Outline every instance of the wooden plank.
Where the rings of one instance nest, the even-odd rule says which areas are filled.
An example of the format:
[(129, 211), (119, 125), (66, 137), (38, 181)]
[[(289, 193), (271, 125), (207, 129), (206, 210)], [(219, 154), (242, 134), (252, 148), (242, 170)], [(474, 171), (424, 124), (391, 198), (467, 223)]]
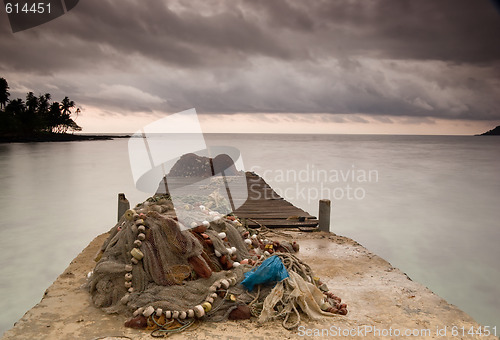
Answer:
[[(235, 211), (235, 215), (241, 218), (245, 218), (249, 227), (256, 227), (260, 224), (270, 228), (279, 227), (316, 227), (319, 221), (313, 216), (280, 197), (261, 177), (247, 173), (247, 181), (249, 196), (247, 201)], [(302, 222), (296, 219), (287, 219), (292, 216), (306, 217)], [(248, 218), (252, 219), (258, 223), (251, 221)]]
[(306, 220), (301, 222), (301, 221), (296, 220), (276, 219), (272, 219), (266, 220), (262, 219), (248, 220), (247, 218), (246, 223), (249, 225), (256, 225), (261, 224), (265, 226), (315, 226), (318, 224), (318, 220)]
[[(277, 194), (261, 177), (252, 173), (246, 172), (246, 183), (248, 195), (247, 200), (236, 199), (232, 202), (239, 206), (234, 212), (236, 216), (246, 219), (249, 227), (257, 227), (261, 224), (271, 228), (283, 227), (312, 228), (318, 226), (318, 221), (316, 217), (290, 203)], [(195, 193), (192, 192), (197, 183), (207, 178), (200, 178), (174, 177), (176, 178), (168, 178), (168, 188), (175, 188), (179, 194), (189, 196), (193, 195), (198, 196), (208, 195), (215, 189), (209, 184), (204, 183), (199, 185)], [(241, 180), (236, 182), (229, 177), (227, 177), (232, 190), (244, 190), (244, 184)], [(159, 186), (158, 193), (166, 193), (165, 185), (163, 181)], [(293, 216), (304, 217), (304, 222), (297, 219), (287, 219)], [(255, 220), (256, 223), (247, 219)]]

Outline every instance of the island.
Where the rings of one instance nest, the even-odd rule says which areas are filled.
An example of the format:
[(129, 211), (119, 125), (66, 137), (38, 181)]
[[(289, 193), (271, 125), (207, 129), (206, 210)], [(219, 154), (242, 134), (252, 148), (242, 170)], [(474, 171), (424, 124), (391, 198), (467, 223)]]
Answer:
[(493, 129), (479, 135), (477, 136), (496, 136), (500, 135), (500, 126), (498, 126)]
[(100, 135), (78, 134), (82, 129), (75, 121), (81, 111), (76, 105), (74, 101), (65, 96), (60, 102), (52, 100), (52, 96), (48, 93), (42, 94), (36, 96), (34, 92), (27, 92), (25, 100), (19, 98), (10, 100), (9, 85), (5, 78), (0, 78), (0, 143), (21, 142), (46, 142), (69, 141), (106, 140), (118, 138), (130, 137), (125, 135), (120, 136), (114, 135)]

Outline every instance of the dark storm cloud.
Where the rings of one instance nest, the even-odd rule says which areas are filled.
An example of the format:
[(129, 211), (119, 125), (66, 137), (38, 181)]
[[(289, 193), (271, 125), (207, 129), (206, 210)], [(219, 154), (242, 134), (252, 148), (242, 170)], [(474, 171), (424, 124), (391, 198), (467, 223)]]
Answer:
[(491, 2), (483, 0), (477, 1), (456, 1), (452, 0), (436, 1), (414, 1), (410, 0), (396, 1), (375, 0), (371, 1), (357, 1), (349, 2), (327, 1), (316, 7), (316, 15), (327, 27), (340, 28), (345, 27), (347, 32), (339, 40), (346, 44), (352, 53), (366, 53), (371, 56), (407, 59), (431, 59), (455, 62), (483, 62), (498, 61), (500, 57), (500, 44), (498, 44), (498, 34), (500, 30), (500, 15)]
[(124, 113), (136, 111), (174, 111), (194, 107), (204, 113), (267, 112), (364, 114), (476, 119), (499, 119), (500, 74), (500, 15), (489, 1), (426, 0), (370, 1), (233, 0), (193, 1), (85, 0), (68, 14), (37, 28), (11, 35), (4, 11), (0, 16), (0, 73), (10, 81), (13, 95), (22, 95), (25, 88), (61, 95), (68, 94), (83, 106), (92, 105)]

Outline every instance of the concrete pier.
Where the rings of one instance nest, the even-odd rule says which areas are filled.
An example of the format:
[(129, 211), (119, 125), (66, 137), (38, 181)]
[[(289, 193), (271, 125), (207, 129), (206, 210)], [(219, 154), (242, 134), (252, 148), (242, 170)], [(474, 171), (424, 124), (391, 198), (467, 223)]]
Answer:
[[(402, 272), (351, 239), (324, 232), (302, 232), (294, 228), (278, 231), (270, 230), (266, 236), (273, 239), (287, 239), (297, 241), (301, 247), (298, 256), (309, 264), (324, 283), (348, 305), (349, 313), (345, 316), (338, 316), (317, 321), (303, 320), (300, 328), (290, 331), (283, 328), (280, 321), (266, 323), (264, 327), (253, 321), (229, 321), (221, 323), (202, 322), (195, 328), (170, 336), (174, 339), (302, 339), (307, 338), (388, 339), (392, 336), (378, 336), (390, 332), (419, 331), (420, 336), (410, 337), (417, 339), (450, 339), (452, 329), (468, 329), (481, 326), (464, 312), (444, 300), (419, 283), (412, 281)], [(85, 282), (87, 273), (95, 267), (94, 256), (108, 235), (104, 233), (92, 241), (47, 290), (41, 302), (30, 310), (3, 336), (2, 340), (35, 339), (107, 339), (125, 337), (129, 339), (151, 339), (150, 332), (125, 328), (123, 324), (127, 318), (121, 315), (109, 315), (92, 305), (89, 294), (82, 286)], [(479, 339), (499, 339), (492, 336), (466, 336), (456, 338)], [(354, 332), (354, 336), (333, 336), (332, 331)], [(446, 330), (447, 336), (439, 336), (436, 332)], [(318, 332), (323, 332), (324, 336), (312, 337)]]

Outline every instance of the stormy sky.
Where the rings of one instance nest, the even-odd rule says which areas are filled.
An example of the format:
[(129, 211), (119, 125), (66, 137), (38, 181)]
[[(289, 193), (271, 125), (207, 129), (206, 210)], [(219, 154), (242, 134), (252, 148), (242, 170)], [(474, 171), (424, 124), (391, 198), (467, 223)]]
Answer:
[(389, 124), (403, 120), (412, 123), (441, 121), (482, 122), (500, 122), (500, 13), (492, 2), (484, 0), (399, 0), (395, 1), (363, 0), (248, 0), (205, 1), (82, 0), (70, 13), (41, 26), (13, 34), (4, 10), (0, 11), (0, 75), (9, 81), (12, 97), (24, 97), (29, 90), (39, 93), (49, 92), (56, 98), (68, 96), (84, 109), (83, 114), (94, 119), (119, 119), (176, 112), (195, 107), (199, 113), (223, 119), (227, 117), (253, 117), (272, 122), (274, 115), (293, 123), (313, 117), (327, 123)]

